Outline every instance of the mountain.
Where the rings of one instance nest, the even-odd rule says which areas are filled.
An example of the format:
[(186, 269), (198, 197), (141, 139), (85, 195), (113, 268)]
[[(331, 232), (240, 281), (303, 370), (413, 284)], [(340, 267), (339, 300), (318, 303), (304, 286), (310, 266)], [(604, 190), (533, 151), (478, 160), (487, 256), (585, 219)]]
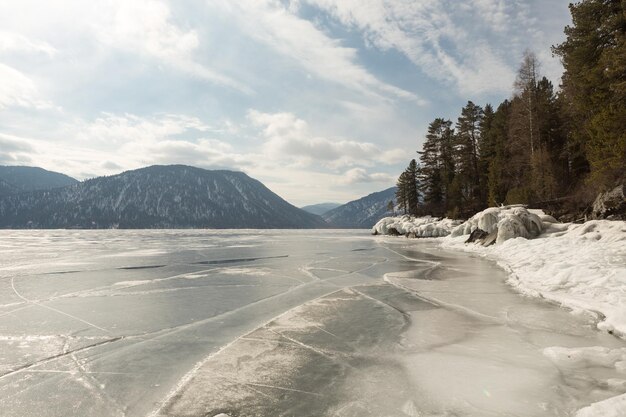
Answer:
[(48, 228), (213, 228), (310, 228), (329, 227), (321, 218), (296, 208), (272, 192), (261, 183), (243, 173), (223, 170), (213, 171), (181, 165), (153, 166), (126, 172), (113, 176), (96, 178), (62, 188), (9, 195), (0, 198), (0, 228), (23, 228), (27, 227)]
[(27, 191), (43, 190), (63, 187), (77, 183), (77, 180), (61, 173), (46, 170), (38, 167), (16, 166), (0, 166), (0, 195), (4, 195), (12, 193)]
[(393, 200), (395, 205), (395, 200), (396, 186), (383, 191), (377, 192), (357, 200), (345, 204), (329, 211), (323, 214), (322, 218), (333, 227), (344, 228), (370, 228), (374, 226), (377, 221), (389, 214), (387, 211), (388, 202)]
[(320, 215), (320, 216), (329, 211), (337, 207), (341, 206), (341, 204), (339, 203), (321, 203), (319, 204), (310, 205), (302, 207), (301, 208), (301, 209), (315, 215)]
[(14, 193), (19, 192), (19, 189), (15, 186), (7, 182), (1, 178), (0, 179), (0, 196)]

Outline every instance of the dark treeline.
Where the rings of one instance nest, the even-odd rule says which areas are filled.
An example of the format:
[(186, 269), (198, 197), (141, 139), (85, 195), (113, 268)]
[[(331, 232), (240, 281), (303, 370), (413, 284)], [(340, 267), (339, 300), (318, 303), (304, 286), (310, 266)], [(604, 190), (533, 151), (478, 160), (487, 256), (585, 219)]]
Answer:
[(538, 205), (559, 202), (566, 212), (579, 210), (590, 203), (598, 192), (624, 182), (626, 169), (626, 2), (618, 0), (585, 0), (569, 6), (574, 24), (565, 28), (566, 40), (553, 48), (553, 53), (561, 58), (565, 70), (558, 90), (540, 73), (538, 60), (530, 50), (525, 53), (514, 84), (512, 97), (494, 107), (489, 104), (481, 106), (468, 100), (456, 122), (439, 118), (430, 123), (418, 161), (413, 160), (398, 181), (398, 204), (405, 213), (457, 217), (466, 217), (489, 206), (504, 204), (525, 203)]

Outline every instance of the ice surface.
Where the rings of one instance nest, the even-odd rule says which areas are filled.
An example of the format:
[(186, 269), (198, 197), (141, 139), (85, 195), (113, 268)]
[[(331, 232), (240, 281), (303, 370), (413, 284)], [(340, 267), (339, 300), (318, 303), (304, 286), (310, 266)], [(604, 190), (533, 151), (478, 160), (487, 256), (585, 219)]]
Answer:
[[(623, 341), (596, 330), (594, 316), (574, 316), (554, 305), (521, 297), (504, 284), (504, 271), (473, 255), (442, 251), (435, 242), (371, 237), (364, 231), (5, 231), (0, 237), (0, 405), (1, 416), (63, 416), (278, 416), (558, 416), (569, 415), (592, 404), (597, 407), (624, 392)], [(579, 359), (567, 361), (568, 353)]]

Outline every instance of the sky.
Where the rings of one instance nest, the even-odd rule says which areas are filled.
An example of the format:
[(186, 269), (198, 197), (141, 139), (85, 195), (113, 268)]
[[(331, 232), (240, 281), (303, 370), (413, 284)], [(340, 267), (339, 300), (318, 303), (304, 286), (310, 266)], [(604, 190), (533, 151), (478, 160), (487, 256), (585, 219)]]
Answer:
[(533, 50), (541, 62), (540, 72), (558, 85), (562, 69), (558, 60), (550, 55), (550, 46), (564, 40), (563, 27), (571, 21), (565, 0), (174, 0), (0, 0), (0, 165), (30, 165), (65, 173), (80, 180), (155, 164), (186, 164), (209, 169), (232, 169), (247, 173), (293, 204), (299, 206), (330, 201), (342, 203), (393, 186), (400, 173), (420, 148), (429, 123), (438, 116), (455, 120), (468, 100), (496, 105), (509, 96), (524, 50)]

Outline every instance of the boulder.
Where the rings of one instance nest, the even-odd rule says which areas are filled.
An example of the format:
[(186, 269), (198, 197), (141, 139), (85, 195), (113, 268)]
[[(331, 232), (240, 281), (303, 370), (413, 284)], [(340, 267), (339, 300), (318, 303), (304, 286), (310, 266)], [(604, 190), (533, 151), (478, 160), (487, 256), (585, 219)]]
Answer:
[(484, 246), (488, 246), (496, 243), (497, 238), (498, 234), (498, 230), (496, 227), (496, 229), (478, 242)]
[(390, 227), (387, 231), (387, 235), (394, 236), (399, 236), (401, 235), (396, 228)]
[(488, 232), (485, 231), (479, 228), (477, 228), (471, 232), (469, 238), (464, 242), (467, 243), (471, 243), (479, 240), (484, 238), (488, 236)]
[(619, 185), (610, 191), (599, 194), (593, 204), (591, 216), (592, 219), (603, 219), (626, 220), (626, 185)]

